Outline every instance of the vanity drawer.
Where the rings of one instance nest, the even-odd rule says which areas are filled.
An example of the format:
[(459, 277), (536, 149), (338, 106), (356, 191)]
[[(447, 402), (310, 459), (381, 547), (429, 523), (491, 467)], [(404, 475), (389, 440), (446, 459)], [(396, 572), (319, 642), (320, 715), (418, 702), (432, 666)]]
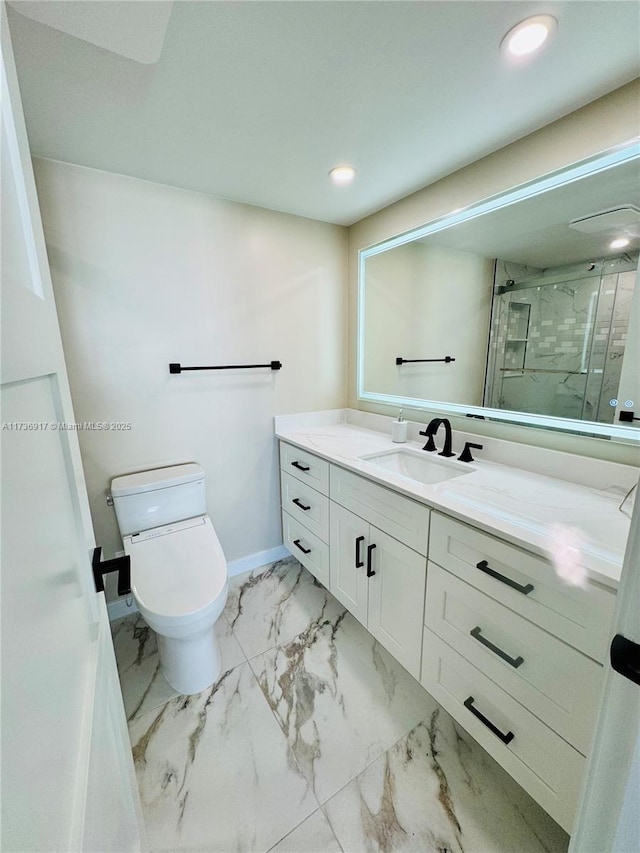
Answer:
[(426, 556), (430, 513), (428, 508), (393, 491), (334, 465), (331, 465), (330, 480), (330, 493), (331, 499), (419, 553)]
[(295, 518), (309, 530), (322, 540), (328, 543), (329, 531), (329, 498), (282, 470), (281, 475), (281, 487), (282, 509)]
[(588, 582), (586, 589), (571, 587), (560, 580), (548, 561), (450, 518), (432, 513), (429, 554), (431, 560), (526, 618), (598, 661), (606, 660), (615, 598), (614, 594)]
[[(421, 684), (513, 777), (567, 832), (571, 831), (585, 763), (584, 757), (524, 707), (425, 627)], [(497, 733), (489, 729), (489, 724), (496, 728)], [(485, 723), (479, 718), (478, 713), (485, 718)], [(502, 742), (509, 737), (509, 743)]]
[(591, 659), (435, 564), (428, 563), (425, 625), (582, 753), (586, 755), (589, 750), (603, 676), (603, 668)]
[(281, 469), (325, 495), (329, 494), (329, 463), (308, 452), (288, 444), (280, 442), (280, 465)]
[(325, 587), (329, 588), (329, 546), (283, 510), (282, 516), (283, 528), (283, 538), (285, 546)]

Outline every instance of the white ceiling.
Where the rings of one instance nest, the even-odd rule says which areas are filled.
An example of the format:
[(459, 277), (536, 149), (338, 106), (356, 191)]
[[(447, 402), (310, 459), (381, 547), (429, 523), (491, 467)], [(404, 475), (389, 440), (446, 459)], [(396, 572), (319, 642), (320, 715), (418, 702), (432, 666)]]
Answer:
[[(168, 4), (147, 0), (127, 0), (126, 9), (159, 6), (154, 40), (140, 32), (136, 63), (132, 32), (127, 33), (127, 51), (99, 37), (123, 27), (119, 18), (107, 26), (103, 17), (123, 4), (80, 0), (56, 2), (56, 29), (17, 13), (25, 0), (14, 0), (8, 13), (33, 154), (209, 193), (213, 195), (340, 224), (349, 224), (627, 83), (640, 73), (640, 5), (634, 0), (567, 0), (560, 2), (457, 0), (338, 0), (235, 2), (178, 0), (173, 6), (158, 62), (140, 65), (156, 52)], [(557, 35), (536, 60), (512, 67), (498, 50), (504, 32), (527, 15), (545, 12), (558, 18)], [(326, 177), (330, 167), (347, 162), (359, 169), (354, 185), (336, 189)], [(84, 38), (73, 37), (62, 29), (77, 32), (78, 8), (85, 22)], [(89, 25), (93, 6), (101, 18), (93, 28)]]
[(640, 232), (637, 225), (607, 228), (595, 233), (582, 233), (569, 227), (570, 221), (600, 212), (627, 206), (640, 208), (640, 168), (637, 160), (633, 160), (526, 199), (517, 203), (453, 226), (423, 238), (425, 244), (471, 252), (490, 258), (498, 258), (541, 269), (560, 266), (622, 254), (621, 250), (611, 250), (609, 244), (614, 237), (629, 237), (630, 245), (623, 251), (630, 252), (640, 249)]

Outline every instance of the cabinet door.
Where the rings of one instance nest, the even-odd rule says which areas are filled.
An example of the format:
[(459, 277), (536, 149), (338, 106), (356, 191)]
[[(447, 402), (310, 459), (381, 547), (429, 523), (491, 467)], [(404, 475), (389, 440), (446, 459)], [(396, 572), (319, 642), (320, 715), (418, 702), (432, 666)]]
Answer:
[(426, 558), (376, 528), (370, 527), (370, 544), (376, 546), (372, 554), (372, 567), (375, 573), (369, 580), (368, 630), (415, 678), (420, 678), (422, 627), (423, 623), (426, 579)]
[(369, 524), (339, 505), (331, 502), (330, 511), (330, 591), (366, 628), (367, 624), (368, 585), (366, 574), (367, 548), (369, 544)]

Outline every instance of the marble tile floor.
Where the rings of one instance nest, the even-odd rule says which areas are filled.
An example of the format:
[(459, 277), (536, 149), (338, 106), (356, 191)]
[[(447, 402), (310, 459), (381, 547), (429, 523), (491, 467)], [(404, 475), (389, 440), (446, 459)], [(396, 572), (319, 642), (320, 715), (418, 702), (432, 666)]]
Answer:
[(427, 853), (564, 853), (569, 838), (319, 583), (294, 558), (231, 579), (228, 602), (217, 627), (223, 658), (223, 673), (214, 686), (195, 696), (178, 696), (160, 674), (155, 636), (137, 613), (113, 623), (112, 630), (140, 792), (152, 851), (219, 853), (402, 853), (407, 850)]

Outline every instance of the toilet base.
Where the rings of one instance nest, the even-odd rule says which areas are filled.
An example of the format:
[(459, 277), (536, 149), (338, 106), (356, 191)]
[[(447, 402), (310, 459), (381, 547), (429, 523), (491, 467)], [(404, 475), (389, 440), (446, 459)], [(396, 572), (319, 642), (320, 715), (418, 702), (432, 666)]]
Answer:
[(158, 648), (162, 673), (169, 684), (180, 694), (187, 695), (198, 693), (208, 688), (217, 680), (221, 673), (222, 664), (219, 646), (214, 625), (205, 632), (189, 639), (177, 639), (158, 635)]

